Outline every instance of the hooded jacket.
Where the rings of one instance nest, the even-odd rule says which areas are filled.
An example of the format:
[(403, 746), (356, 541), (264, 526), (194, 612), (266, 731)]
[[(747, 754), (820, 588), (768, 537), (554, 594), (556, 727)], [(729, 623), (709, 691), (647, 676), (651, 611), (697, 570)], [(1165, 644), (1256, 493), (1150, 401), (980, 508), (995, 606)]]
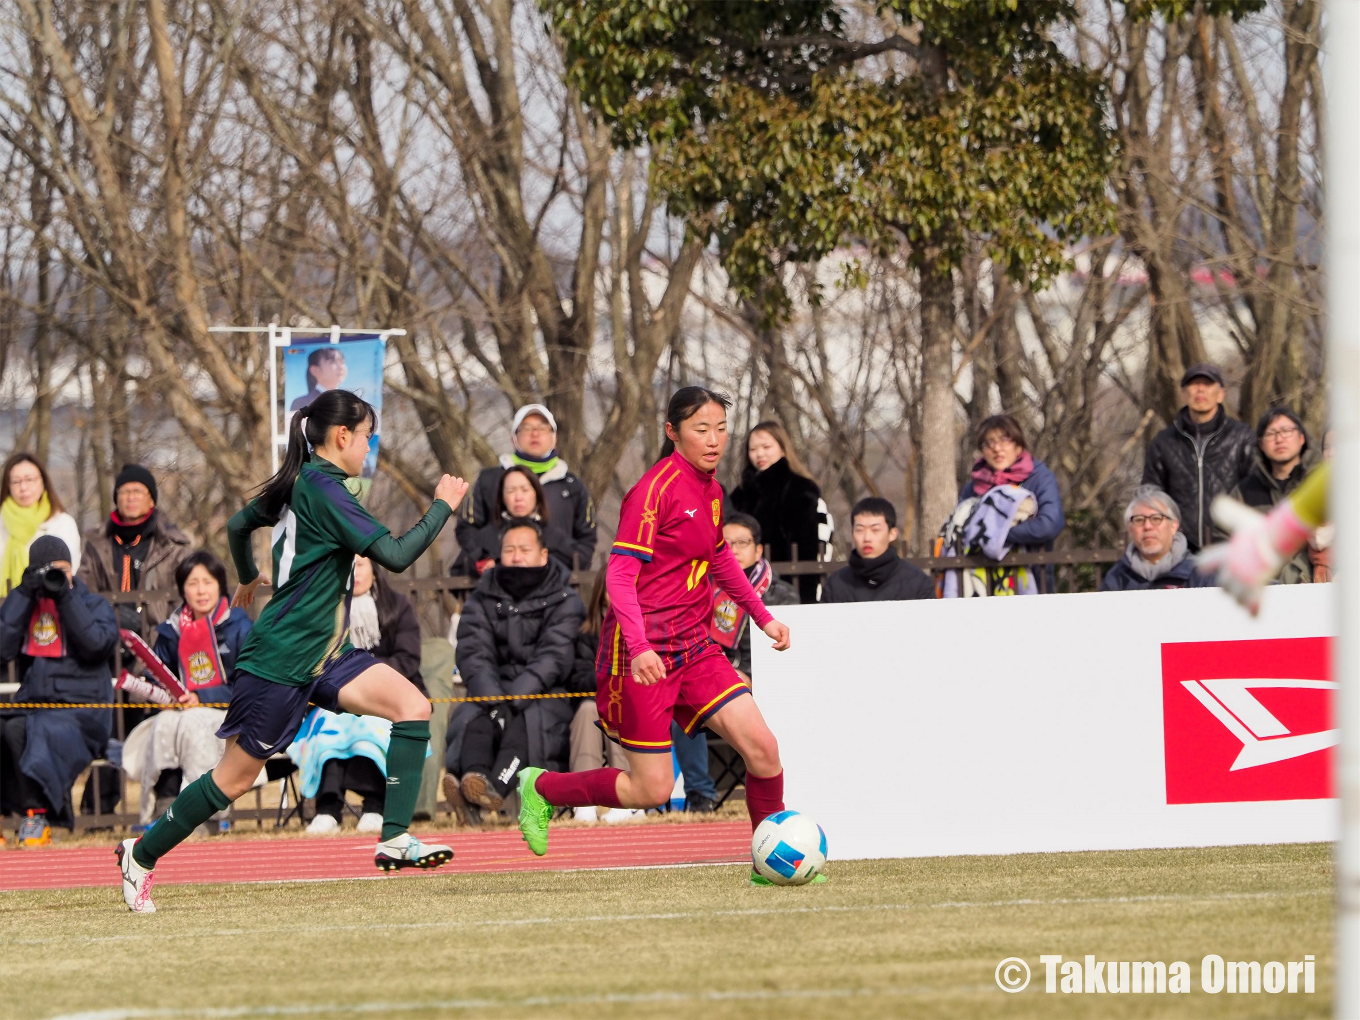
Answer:
[(928, 599), (935, 598), (935, 586), (927, 574), (900, 558), (891, 546), (884, 554), (868, 561), (856, 550), (851, 550), (849, 565), (829, 576), (823, 584), (821, 603), (834, 603)]
[[(575, 556), (578, 570), (590, 570), (597, 539), (594, 505), (583, 481), (570, 472), (565, 461), (559, 459), (551, 469), (537, 476), (544, 490), (544, 500), (548, 510), (548, 521), (544, 529), (546, 543), (552, 556), (570, 569)], [(474, 576), (476, 562), (499, 558), (501, 521), (494, 519), (498, 491), (506, 469), (514, 465), (513, 457), (501, 456), (499, 465), (481, 470), (470, 495), (459, 508), (455, 521), (455, 534), (461, 550), (449, 571), (453, 574)]]
[[(570, 690), (576, 640), (586, 611), (581, 599), (569, 585), (570, 572), (566, 566), (550, 557), (545, 578), (530, 594), (516, 600), (500, 583), (500, 567), (486, 571), (464, 606), (458, 626), (456, 659), (460, 676), (470, 696), (534, 694)], [(545, 699), (503, 703), (460, 705), (450, 721), (446, 758), (454, 772), (461, 753), (462, 732), (473, 712), (508, 706), (527, 715), (530, 765), (565, 770), (569, 747), (569, 726), (578, 703), (573, 699)]]
[[(822, 517), (817, 505), (822, 493), (816, 483), (795, 473), (786, 458), (782, 458), (761, 471), (748, 464), (742, 475), (741, 482), (727, 500), (731, 508), (750, 515), (758, 521), (767, 558), (773, 562), (788, 562), (792, 560), (792, 546), (797, 544), (799, 561), (813, 561), (819, 556), (819, 526)], [(814, 575), (802, 575), (797, 582), (801, 601), (807, 603), (815, 602), (819, 578)]]
[[(76, 578), (70, 587), (54, 597), (66, 654), (57, 658), (36, 657), (23, 654), (37, 597), (23, 587), (14, 589), (0, 605), (0, 660), (15, 660), (20, 683), (13, 702), (110, 702), (113, 696), (110, 663), (119, 639), (117, 621), (111, 605)], [(111, 731), (111, 709), (36, 710), (27, 715), (26, 744), (19, 768), (39, 785), (55, 811), (54, 821), (70, 824), (70, 791), (77, 778), (93, 759), (103, 754)]]
[(1207, 512), (1214, 495), (1231, 492), (1251, 466), (1257, 441), (1254, 430), (1248, 424), (1229, 418), (1221, 404), (1213, 419), (1203, 425), (1193, 424), (1186, 406), (1178, 412), (1172, 424), (1158, 433), (1148, 446), (1141, 483), (1157, 485), (1175, 500), (1182, 514), (1181, 529), (1186, 536), (1191, 552), (1197, 552), (1205, 545), (1221, 539)]

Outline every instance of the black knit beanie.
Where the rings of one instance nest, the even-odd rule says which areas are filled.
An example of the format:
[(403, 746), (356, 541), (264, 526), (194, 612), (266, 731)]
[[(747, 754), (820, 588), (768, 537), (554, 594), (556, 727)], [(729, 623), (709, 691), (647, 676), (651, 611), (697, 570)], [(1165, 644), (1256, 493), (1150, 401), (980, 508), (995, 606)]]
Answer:
[(29, 548), (29, 561), (31, 565), (36, 566), (54, 562), (71, 562), (71, 554), (67, 545), (61, 538), (50, 535), (42, 535), (32, 542)]
[(138, 464), (126, 464), (116, 477), (114, 485), (115, 498), (119, 488), (125, 484), (134, 482), (143, 484), (147, 488), (154, 503), (158, 501), (158, 493), (155, 478), (148, 469)]

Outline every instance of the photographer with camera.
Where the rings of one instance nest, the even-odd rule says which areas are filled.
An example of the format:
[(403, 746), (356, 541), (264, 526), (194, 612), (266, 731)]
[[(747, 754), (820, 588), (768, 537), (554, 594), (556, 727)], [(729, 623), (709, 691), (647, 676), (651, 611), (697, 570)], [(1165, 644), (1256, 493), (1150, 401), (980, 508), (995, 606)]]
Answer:
[(31, 846), (49, 841), (51, 822), (73, 827), (71, 789), (79, 774), (104, 751), (111, 732), (111, 709), (21, 709), (24, 702), (109, 702), (113, 695), (109, 664), (120, 636), (112, 606), (72, 576), (70, 549), (59, 537), (41, 535), (29, 548), (29, 564), (19, 584), (0, 605), (0, 661), (15, 660), (20, 683), (13, 710), (0, 717), (0, 812), (31, 813), (21, 833), (21, 842)]

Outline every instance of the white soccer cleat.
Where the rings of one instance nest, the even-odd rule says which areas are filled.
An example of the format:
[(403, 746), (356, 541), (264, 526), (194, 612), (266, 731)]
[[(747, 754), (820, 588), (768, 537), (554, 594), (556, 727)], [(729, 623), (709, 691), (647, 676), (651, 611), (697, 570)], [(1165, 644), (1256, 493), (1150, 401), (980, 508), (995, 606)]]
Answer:
[(359, 818), (356, 828), (356, 832), (368, 834), (381, 832), (383, 825), (383, 818), (382, 814), (375, 812), (366, 812)]
[(432, 869), (443, 865), (453, 858), (454, 852), (450, 847), (436, 844), (424, 844), (408, 832), (378, 844), (375, 854), (375, 866), (386, 872), (410, 868)]
[(151, 891), (154, 880), (154, 872), (140, 866), (133, 857), (132, 848), (137, 840), (129, 838), (121, 842), (115, 850), (122, 877), (122, 886), (125, 903), (133, 913), (154, 913), (156, 908), (151, 898)]
[(331, 835), (340, 831), (340, 823), (329, 813), (322, 812), (317, 814), (307, 826), (306, 831), (307, 835)]

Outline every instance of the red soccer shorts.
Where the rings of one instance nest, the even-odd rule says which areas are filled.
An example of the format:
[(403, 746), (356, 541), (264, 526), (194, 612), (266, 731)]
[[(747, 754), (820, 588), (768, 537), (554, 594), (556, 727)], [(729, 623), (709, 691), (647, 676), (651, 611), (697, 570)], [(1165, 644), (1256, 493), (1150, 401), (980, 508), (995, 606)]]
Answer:
[(662, 680), (652, 685), (638, 684), (631, 674), (615, 675), (606, 672), (598, 673), (596, 699), (600, 725), (605, 734), (627, 750), (646, 753), (669, 753), (672, 747), (671, 732), (672, 719), (680, 724), (687, 734), (695, 733), (709, 718), (730, 701), (751, 691), (716, 644), (690, 662), (670, 670)]

